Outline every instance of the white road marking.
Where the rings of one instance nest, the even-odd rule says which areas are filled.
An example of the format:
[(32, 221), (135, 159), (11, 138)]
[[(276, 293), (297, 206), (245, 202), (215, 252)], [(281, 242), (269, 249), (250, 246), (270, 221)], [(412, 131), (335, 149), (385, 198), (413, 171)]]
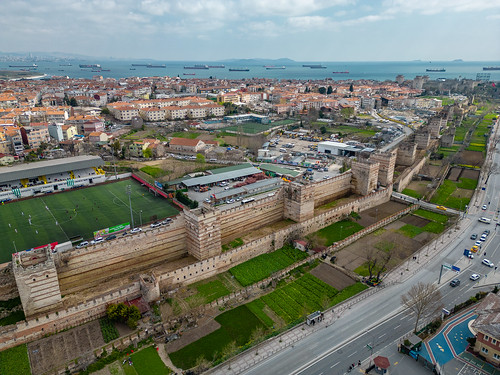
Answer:
[(356, 354), (357, 352), (358, 351), (354, 352), (347, 357), (350, 357)]
[(331, 366), (329, 367), (332, 368), (333, 368), (340, 363), (340, 362), (341, 361), (337, 362)]

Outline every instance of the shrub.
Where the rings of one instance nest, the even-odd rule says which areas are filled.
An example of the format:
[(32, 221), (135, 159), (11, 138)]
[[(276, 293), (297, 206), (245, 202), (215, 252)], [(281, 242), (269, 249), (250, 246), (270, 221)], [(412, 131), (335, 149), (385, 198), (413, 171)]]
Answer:
[(176, 191), (176, 199), (180, 202), (192, 209), (197, 208), (198, 206), (198, 202), (192, 200), (180, 191)]

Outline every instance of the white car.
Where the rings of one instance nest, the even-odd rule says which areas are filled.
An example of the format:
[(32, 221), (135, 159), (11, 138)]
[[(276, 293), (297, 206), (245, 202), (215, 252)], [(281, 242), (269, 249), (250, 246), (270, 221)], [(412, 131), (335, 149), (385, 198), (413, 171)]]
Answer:
[(101, 237), (97, 237), (97, 238), (91, 241), (90, 244), (93, 245), (104, 242), (104, 239)]
[(479, 240), (475, 242), (474, 246), (478, 246), (480, 249), (482, 246), (482, 242)]
[(130, 232), (131, 233), (138, 233), (142, 231), (143, 230), (139, 227), (135, 227), (137, 228), (133, 228)]
[(487, 205), (486, 204), (482, 206), (482, 210), (486, 210), (487, 209)]
[(487, 259), (483, 259), (482, 264), (486, 265), (491, 268), (494, 267), (494, 264), (490, 261)]
[(235, 199), (229, 199), (226, 203), (230, 204), (235, 203)]
[(89, 242), (88, 241), (84, 241), (82, 242), (75, 247), (78, 249), (85, 247), (89, 245)]
[(160, 222), (157, 222), (153, 223), (149, 226), (152, 228), (156, 228), (161, 226), (162, 224)]
[(477, 280), (480, 278), (480, 275), (476, 274), (472, 274), (470, 277), (470, 280), (476, 281)]

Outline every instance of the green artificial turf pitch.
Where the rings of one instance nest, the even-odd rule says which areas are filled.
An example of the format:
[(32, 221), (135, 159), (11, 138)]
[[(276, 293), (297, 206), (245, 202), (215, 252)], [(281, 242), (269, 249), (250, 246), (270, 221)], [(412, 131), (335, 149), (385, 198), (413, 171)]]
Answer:
[(93, 236), (93, 232), (102, 229), (131, 221), (128, 196), (126, 192), (127, 185), (131, 185), (131, 197), (134, 221), (135, 226), (140, 226), (141, 218), (144, 225), (154, 219), (154, 214), (159, 219), (175, 215), (179, 212), (164, 197), (156, 196), (146, 188), (134, 180), (123, 180), (114, 183), (106, 184), (18, 201), (11, 202), (0, 206), (0, 229), (3, 235), (0, 244), (0, 263), (10, 261), (12, 253), (55, 242), (65, 242), (74, 237), (81, 236), (89, 241)]

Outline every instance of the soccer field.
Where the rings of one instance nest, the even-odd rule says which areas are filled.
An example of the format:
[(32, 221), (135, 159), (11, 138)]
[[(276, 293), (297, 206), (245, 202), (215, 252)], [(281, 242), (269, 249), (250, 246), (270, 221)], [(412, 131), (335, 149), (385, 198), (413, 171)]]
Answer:
[(222, 128), (222, 130), (225, 130), (239, 132), (240, 128), (243, 133), (251, 134), (255, 134), (266, 131), (275, 126), (277, 125), (272, 124), (265, 124), (250, 122), (247, 122), (236, 125), (234, 125)]
[(60, 243), (68, 241), (72, 237), (81, 236), (85, 239), (92, 239), (94, 231), (130, 221), (130, 211), (126, 189), (127, 185), (131, 185), (131, 197), (134, 221), (135, 226), (139, 226), (141, 222), (145, 224), (153, 220), (155, 215), (160, 219), (175, 215), (180, 212), (161, 196), (157, 197), (139, 183), (130, 179), (107, 184), (14, 202), (0, 206), (0, 228), (3, 235), (0, 244), (0, 263), (11, 261), (11, 253), (24, 250), (56, 241)]

